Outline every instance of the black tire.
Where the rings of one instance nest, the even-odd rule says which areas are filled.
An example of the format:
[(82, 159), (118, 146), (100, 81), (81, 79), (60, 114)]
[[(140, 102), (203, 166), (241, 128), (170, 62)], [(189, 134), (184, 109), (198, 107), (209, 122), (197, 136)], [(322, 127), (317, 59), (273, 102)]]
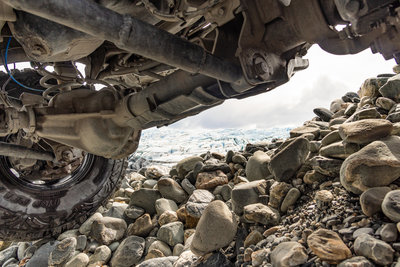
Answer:
[[(0, 240), (25, 241), (38, 239), (51, 236), (55, 236), (82, 223), (97, 210), (99, 206), (105, 203), (119, 186), (127, 168), (125, 160), (114, 160), (87, 154), (81, 166), (68, 177), (55, 181), (36, 184), (19, 177), (6, 157), (0, 156)], [(41, 76), (31, 69), (13, 72), (15, 78), (23, 84), (35, 88), (41, 88), (38, 82)], [(12, 81), (8, 82), (6, 89), (11, 96), (18, 98), (21, 93), (25, 92), (41, 94), (33, 91), (28, 91), (22, 88)], [(0, 87), (8, 80), (8, 75), (0, 72)]]
[(119, 185), (121, 180), (125, 173), (126, 165), (124, 160), (117, 160), (107, 159), (89, 154), (80, 168), (74, 172), (72, 176), (51, 184), (38, 185), (18, 178), (11, 170), (6, 158), (2, 157), (0, 161), (0, 240), (20, 241), (25, 240), (36, 240), (44, 237), (55, 236), (82, 223), (97, 210), (99, 206), (105, 203)]

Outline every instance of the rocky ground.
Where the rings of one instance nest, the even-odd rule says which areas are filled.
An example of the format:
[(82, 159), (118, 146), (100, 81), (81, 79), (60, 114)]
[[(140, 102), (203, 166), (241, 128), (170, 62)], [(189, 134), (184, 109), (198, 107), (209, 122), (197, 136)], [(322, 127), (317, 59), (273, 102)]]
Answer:
[(314, 110), (316, 117), (290, 132), (290, 139), (248, 145), (244, 151), (238, 152), (230, 151), (224, 154), (210, 152), (183, 159), (172, 169), (160, 166), (152, 166), (128, 174), (112, 200), (77, 229), (63, 233), (55, 240), (3, 244), (4, 250), (0, 252), (0, 266), (24, 266), (31, 267), (54, 266), (144, 266), (148, 267), (215, 266), (336, 266), (345, 267), (366, 266), (400, 266), (400, 179), (400, 76), (385, 75), (377, 78), (369, 79), (362, 85), (358, 93), (348, 93), (340, 99), (334, 100), (329, 109), (319, 107)]

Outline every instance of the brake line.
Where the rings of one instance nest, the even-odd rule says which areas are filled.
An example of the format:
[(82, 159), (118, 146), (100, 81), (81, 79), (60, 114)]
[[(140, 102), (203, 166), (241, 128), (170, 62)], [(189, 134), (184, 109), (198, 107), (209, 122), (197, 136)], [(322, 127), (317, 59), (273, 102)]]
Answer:
[(7, 44), (5, 53), (4, 66), (6, 70), (6, 71), (9, 76), (15, 83), (24, 88), (29, 90), (39, 92), (43, 92), (43, 90), (39, 89), (32, 88), (25, 85), (24, 85), (15, 79), (8, 68), (8, 52), (12, 37), (9, 37)]

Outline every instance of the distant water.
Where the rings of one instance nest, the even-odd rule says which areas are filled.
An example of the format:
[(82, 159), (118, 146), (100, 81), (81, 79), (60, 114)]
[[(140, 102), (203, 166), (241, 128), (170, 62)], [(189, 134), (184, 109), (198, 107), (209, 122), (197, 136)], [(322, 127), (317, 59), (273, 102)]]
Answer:
[(188, 156), (199, 155), (208, 151), (215, 152), (225, 153), (229, 150), (239, 151), (244, 150), (247, 143), (255, 143), (263, 141), (270, 141), (274, 138), (287, 138), (289, 135), (290, 128), (254, 129), (222, 129), (210, 130), (206, 129), (186, 130), (169, 128), (165, 127), (160, 129), (154, 128), (143, 131), (139, 147), (137, 151), (130, 157), (130, 169), (136, 169), (151, 164), (158, 164), (171, 166), (180, 160)]

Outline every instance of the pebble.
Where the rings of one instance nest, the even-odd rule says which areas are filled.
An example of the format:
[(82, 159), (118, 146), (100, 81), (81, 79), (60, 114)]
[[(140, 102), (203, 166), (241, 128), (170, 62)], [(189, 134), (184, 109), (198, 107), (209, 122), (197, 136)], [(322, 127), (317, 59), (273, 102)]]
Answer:
[(304, 247), (300, 244), (296, 242), (282, 242), (272, 251), (271, 256), (271, 260), (272, 266), (277, 267), (285, 267), (296, 266), (301, 265), (307, 262), (308, 256)]
[(381, 211), (382, 211), (381, 205), (386, 194), (392, 190), (388, 187), (373, 187), (363, 192), (360, 197), (360, 202), (361, 208), (364, 214), (368, 216), (372, 216), (377, 213)]
[(382, 230), (381, 228), (380, 234), (382, 241), (389, 242), (393, 242), (397, 240), (398, 235), (398, 231), (395, 223), (388, 223), (384, 225), (383, 224)]
[(187, 193), (183, 189), (176, 181), (171, 178), (163, 178), (159, 180), (158, 181), (157, 185), (159, 191), (164, 198), (170, 199), (176, 202), (176, 203), (180, 203), (184, 202), (187, 198), (188, 197)]
[(88, 267), (92, 267), (101, 266), (107, 263), (111, 257), (111, 253), (112, 253), (110, 248), (104, 245), (97, 247), (93, 254), (89, 257), (89, 260)]
[(390, 219), (394, 222), (400, 222), (400, 190), (393, 190), (386, 194), (382, 202), (381, 207), (384, 214)]
[(196, 189), (193, 193), (189, 198), (185, 206), (186, 212), (190, 215), (196, 218), (200, 218), (206, 208), (209, 204), (209, 203), (215, 199), (215, 196), (210, 192), (206, 190), (200, 189)]
[(147, 214), (148, 212), (151, 216), (152, 215), (156, 213), (155, 204), (156, 200), (162, 197), (159, 191), (154, 189), (147, 189), (143, 188), (138, 190), (137, 190), (132, 194), (129, 205), (130, 207), (134, 206), (139, 207), (144, 209)]
[(130, 224), (128, 228), (127, 229), (127, 235), (133, 235), (138, 236), (145, 237), (152, 231), (154, 227), (151, 218), (149, 214), (144, 214), (144, 215), (138, 218), (134, 223)]
[(339, 263), (344, 260), (350, 258), (352, 254), (349, 248), (345, 244), (337, 233), (330, 230), (324, 229), (320, 229), (311, 234), (307, 239), (307, 243), (309, 247), (313, 252), (316, 255), (322, 260), (331, 263), (335, 264)]
[(393, 261), (394, 251), (390, 245), (383, 241), (377, 239), (367, 234), (362, 234), (355, 240), (354, 245), (354, 250), (357, 255), (366, 257), (376, 263), (376, 264), (385, 265), (391, 264)]
[(113, 255), (111, 259), (111, 266), (125, 267), (129, 267), (134, 265), (139, 262), (144, 252), (145, 245), (145, 241), (143, 238), (135, 236), (130, 236), (123, 240), (118, 248)]
[(66, 263), (72, 256), (76, 248), (76, 246), (77, 242), (75, 237), (68, 237), (63, 240), (55, 246), (54, 250), (51, 252), (48, 260), (48, 264), (51, 265), (61, 265)]
[(301, 194), (300, 190), (296, 188), (291, 188), (288, 192), (283, 200), (280, 208), (281, 212), (285, 213), (288, 209), (290, 206), (294, 205), (299, 198), (300, 198)]
[(184, 230), (183, 223), (181, 222), (173, 222), (161, 226), (157, 233), (157, 238), (162, 241), (173, 247), (174, 246), (179, 243), (183, 243), (184, 239)]
[(91, 233), (91, 237), (101, 244), (108, 245), (112, 243), (121, 239), (124, 235), (127, 228), (127, 224), (126, 224), (125, 220), (111, 217), (102, 217), (102, 218), (95, 220), (92, 225)]
[(264, 205), (260, 203), (255, 203), (257, 204), (251, 204), (244, 207), (244, 217), (248, 220), (254, 222), (260, 223), (265, 225), (272, 226), (279, 224), (280, 220), (280, 215), (278, 211), (266, 205)]

